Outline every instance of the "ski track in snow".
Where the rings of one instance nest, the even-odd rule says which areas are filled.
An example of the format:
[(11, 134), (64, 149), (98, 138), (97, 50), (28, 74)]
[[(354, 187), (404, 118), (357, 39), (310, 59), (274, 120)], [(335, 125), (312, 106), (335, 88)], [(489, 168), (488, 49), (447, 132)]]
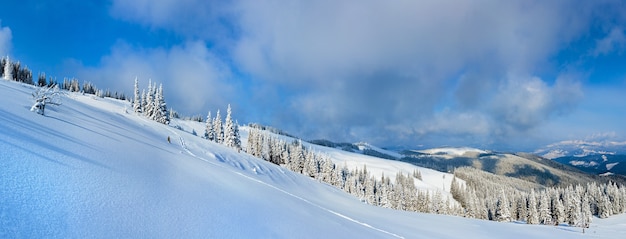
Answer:
[(207, 162), (225, 169), (247, 179), (268, 187), (290, 196), (334, 215), (367, 228), (384, 233), (391, 236), (404, 239), (405, 237), (399, 235), (370, 225), (330, 209), (324, 207), (314, 203), (306, 199), (286, 191), (273, 185), (264, 182), (246, 175), (240, 172), (235, 171), (230, 168), (223, 166), (225, 165), (215, 163), (210, 160), (200, 157), (196, 155), (187, 148), (184, 138), (179, 134), (175, 130), (168, 128), (168, 130), (179, 138), (181, 148), (187, 153), (191, 156), (200, 160)]

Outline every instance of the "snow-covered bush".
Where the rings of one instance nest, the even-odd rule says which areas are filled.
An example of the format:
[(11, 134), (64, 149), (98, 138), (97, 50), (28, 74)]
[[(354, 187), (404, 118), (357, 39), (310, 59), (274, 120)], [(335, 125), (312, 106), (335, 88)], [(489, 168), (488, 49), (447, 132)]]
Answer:
[(44, 115), (46, 105), (61, 105), (62, 96), (66, 94), (58, 89), (60, 88), (56, 85), (51, 86), (37, 88), (37, 90), (32, 93), (33, 98), (35, 102), (30, 110), (39, 114)]

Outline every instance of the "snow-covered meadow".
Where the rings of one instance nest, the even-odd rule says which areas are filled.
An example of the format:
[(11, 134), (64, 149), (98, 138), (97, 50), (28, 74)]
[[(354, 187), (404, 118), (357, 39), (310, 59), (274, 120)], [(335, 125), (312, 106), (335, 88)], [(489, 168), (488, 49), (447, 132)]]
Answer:
[[(133, 113), (128, 102), (70, 93), (60, 106), (47, 107), (45, 117), (31, 112), (33, 86), (0, 80), (0, 174), (0, 238), (504, 238), (622, 238), (626, 231), (626, 216), (620, 215), (606, 219), (596, 219), (584, 235), (578, 227), (529, 225), (514, 223), (501, 223), (448, 216), (406, 212), (370, 206), (339, 190), (272, 164), (203, 139), (188, 132), (147, 120)], [(312, 146), (331, 155), (336, 163), (360, 166), (367, 163), (368, 170), (386, 174), (400, 170), (413, 171), (405, 164), (316, 146)], [(435, 188), (445, 184), (443, 173), (422, 171), (424, 182), (431, 181)], [(183, 127), (192, 122), (175, 121), (171, 124)]]

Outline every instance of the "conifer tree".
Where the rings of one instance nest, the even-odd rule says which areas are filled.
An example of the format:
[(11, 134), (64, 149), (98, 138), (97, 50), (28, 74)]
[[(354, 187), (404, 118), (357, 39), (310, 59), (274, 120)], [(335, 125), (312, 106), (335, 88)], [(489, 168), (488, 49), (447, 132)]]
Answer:
[(567, 222), (570, 226), (574, 226), (578, 224), (580, 217), (580, 200), (578, 196), (571, 186), (566, 189), (565, 194), (568, 204), (567, 202), (566, 218)]
[(214, 120), (213, 125), (215, 133), (215, 142), (220, 143), (222, 143), (224, 138), (222, 122), (220, 112), (221, 111), (217, 110), (216, 116)]
[[(237, 121), (236, 121), (233, 127), (234, 137), (234, 148), (239, 151), (242, 149), (241, 142), (241, 138), (239, 130), (239, 125)], [(279, 160), (277, 164), (281, 163), (280, 162), (280, 160)]]
[(507, 222), (511, 221), (510, 207), (509, 202), (505, 193), (503, 189), (501, 189), (497, 204), (496, 213), (496, 220), (502, 222)]
[(150, 79), (149, 81), (148, 88), (146, 92), (145, 103), (145, 107), (143, 108), (144, 114), (146, 117), (151, 118), (153, 113), (154, 101), (154, 97), (152, 83)]
[(141, 112), (145, 114), (147, 110), (147, 104), (148, 106), (147, 99), (147, 94), (145, 89), (142, 89), (141, 100), (140, 102), (141, 106)]
[[(238, 143), (239, 139), (237, 139), (237, 135), (238, 133), (235, 128), (236, 126), (232, 118), (232, 112), (230, 104), (228, 104), (227, 111), (227, 115), (225, 120), (224, 135), (224, 144), (229, 147), (234, 148), (240, 148), (240, 143)], [(272, 158), (272, 155), (268, 155), (268, 158)], [(271, 148), (267, 150), (271, 152)], [(267, 146), (271, 146), (273, 145), (269, 145)]]
[(557, 197), (554, 201), (555, 203), (553, 216), (555, 225), (559, 225), (560, 223), (565, 222), (565, 217), (566, 219), (564, 206), (561, 200)]
[[(212, 121), (213, 121), (211, 114), (211, 112), (209, 111), (206, 118), (205, 131), (204, 135), (205, 139), (212, 141), (214, 140), (214, 137), (215, 133), (213, 127)], [(252, 129), (250, 134), (251, 136), (252, 134)], [(249, 143), (248, 145), (250, 145)]]
[(546, 225), (551, 224), (552, 222), (552, 217), (551, 213), (549, 200), (548, 197), (545, 192), (540, 193), (538, 209), (539, 211), (539, 223)]
[(583, 196), (581, 206), (581, 218), (580, 227), (585, 228), (589, 228), (589, 226), (592, 220), (592, 214), (590, 206), (589, 197), (587, 196)]
[(6, 56), (4, 66), (4, 79), (7, 80), (14, 80), (13, 75), (13, 69), (12, 64), (10, 60), (9, 56)]
[(531, 192), (528, 197), (527, 223), (530, 224), (538, 224), (539, 222), (539, 218), (537, 206), (537, 198), (534, 189), (531, 189)]
[(134, 94), (133, 105), (133, 109), (135, 113), (141, 113), (141, 98), (139, 90), (138, 78), (136, 76), (134, 84)]
[(39, 73), (38, 77), (37, 86), (42, 87), (47, 85), (46, 78), (46, 76), (44, 72), (40, 73)]
[(156, 121), (163, 124), (169, 124), (170, 121), (168, 112), (167, 111), (167, 105), (164, 99), (163, 90), (162, 84), (160, 84), (158, 90), (157, 89), (155, 100), (154, 99), (155, 105), (155, 109), (152, 118)]

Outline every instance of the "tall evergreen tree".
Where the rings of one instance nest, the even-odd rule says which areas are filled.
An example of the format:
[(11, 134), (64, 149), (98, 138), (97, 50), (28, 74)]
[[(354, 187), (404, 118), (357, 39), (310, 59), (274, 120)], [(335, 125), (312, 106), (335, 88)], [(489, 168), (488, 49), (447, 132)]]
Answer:
[[(230, 104), (228, 104), (227, 109), (227, 113), (225, 121), (224, 132), (224, 144), (227, 146), (232, 148), (236, 148), (235, 129), (235, 125), (232, 119), (232, 112)], [(268, 158), (270, 158), (270, 155), (268, 155)], [(272, 145), (267, 145), (270, 146)]]
[(156, 108), (153, 115), (153, 120), (163, 124), (169, 124), (170, 121), (169, 116), (167, 109), (167, 105), (164, 99), (163, 91), (163, 87), (161, 83), (156, 93), (155, 101), (155, 108)]
[(212, 121), (213, 121), (211, 114), (211, 112), (209, 111), (206, 118), (205, 131), (204, 135), (205, 139), (212, 141), (214, 140), (215, 133), (213, 127)]
[(7, 80), (14, 80), (13, 75), (13, 69), (12, 64), (10, 60), (9, 56), (6, 56), (4, 66), (4, 79)]
[(553, 216), (555, 225), (559, 225), (560, 223), (565, 222), (565, 217), (566, 219), (564, 206), (560, 198), (559, 199), (558, 196), (554, 199), (554, 209)]
[(141, 98), (139, 88), (138, 78), (136, 76), (134, 84), (134, 92), (133, 107), (133, 111), (136, 113), (141, 113)]
[(531, 189), (531, 192), (528, 196), (528, 206), (527, 215), (528, 213), (527, 222), (529, 224), (538, 224), (539, 222), (539, 218), (537, 206), (538, 206), (537, 199), (534, 189)]
[(503, 189), (501, 189), (500, 192), (497, 204), (496, 213), (496, 220), (502, 222), (506, 222), (511, 221), (510, 207), (509, 202), (505, 193)]
[(145, 116), (149, 118), (152, 117), (154, 104), (154, 96), (152, 84), (151, 80), (149, 80), (148, 88), (146, 92), (145, 101), (145, 105), (143, 108), (143, 112)]
[(550, 207), (550, 203), (548, 197), (545, 192), (540, 193), (539, 200), (539, 206), (538, 204), (539, 210), (539, 215), (538, 213), (539, 219), (539, 223), (546, 225), (548, 225), (552, 223), (552, 217)]
[(221, 111), (217, 110), (216, 116), (214, 120), (213, 125), (215, 133), (215, 142), (219, 143), (223, 143), (224, 139), (223, 129), (221, 117), (220, 112)]
[(581, 218), (580, 227), (585, 228), (589, 228), (589, 226), (592, 220), (592, 216), (593, 216), (591, 211), (589, 197), (587, 196), (583, 196), (581, 206)]
[[(234, 148), (239, 151), (242, 149), (241, 143), (241, 139), (239, 129), (239, 125), (237, 121), (236, 121), (233, 127), (234, 137)], [(276, 161), (278, 162), (279, 165), (281, 160)]]

